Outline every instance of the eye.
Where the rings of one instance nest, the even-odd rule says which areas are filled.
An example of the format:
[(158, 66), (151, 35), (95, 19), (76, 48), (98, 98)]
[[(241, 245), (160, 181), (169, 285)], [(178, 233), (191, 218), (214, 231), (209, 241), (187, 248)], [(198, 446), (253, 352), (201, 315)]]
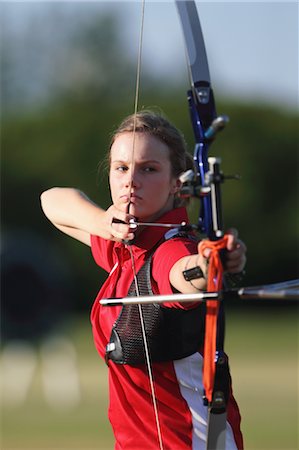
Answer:
[(152, 166), (145, 166), (143, 169), (143, 171), (147, 173), (154, 172), (156, 171), (156, 168)]
[(129, 168), (125, 165), (119, 165), (115, 167), (115, 170), (121, 172), (126, 172), (128, 169)]

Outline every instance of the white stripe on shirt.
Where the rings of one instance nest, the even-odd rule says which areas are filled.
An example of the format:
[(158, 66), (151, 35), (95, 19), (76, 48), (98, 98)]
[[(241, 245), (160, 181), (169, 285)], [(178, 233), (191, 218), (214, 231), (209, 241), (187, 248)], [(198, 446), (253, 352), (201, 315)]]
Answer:
[[(188, 357), (179, 360), (173, 361), (174, 367), (182, 396), (187, 402), (192, 418), (193, 427), (192, 446), (192, 450), (206, 450), (208, 412), (208, 408), (202, 404), (203, 391), (202, 372), (203, 358), (198, 352)], [(225, 450), (237, 450), (237, 448), (230, 424), (227, 421), (226, 436), (226, 446)]]

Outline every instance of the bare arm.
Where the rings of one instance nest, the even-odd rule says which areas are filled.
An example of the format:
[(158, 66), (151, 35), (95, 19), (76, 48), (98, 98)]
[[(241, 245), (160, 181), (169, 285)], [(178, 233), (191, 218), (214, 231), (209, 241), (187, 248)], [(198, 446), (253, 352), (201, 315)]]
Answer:
[(58, 187), (47, 190), (41, 194), (41, 205), (44, 213), (53, 225), (61, 231), (70, 236), (90, 246), (90, 234), (97, 235), (105, 239), (120, 241), (123, 239), (132, 239), (133, 235), (129, 229), (129, 225), (112, 223), (115, 218), (127, 223), (130, 217), (126, 214), (116, 209), (113, 205), (107, 210), (101, 208), (92, 201), (82, 192), (73, 188), (56, 188)]
[[(169, 277), (171, 285), (178, 291), (184, 293), (194, 293), (202, 290), (206, 290), (207, 264), (209, 253), (209, 249), (204, 255), (200, 254), (196, 254), (184, 257), (177, 261), (171, 269)], [(240, 272), (244, 269), (246, 262), (246, 246), (238, 237), (238, 232), (234, 229), (227, 230), (228, 240), (226, 251), (226, 259), (224, 268), (225, 272), (233, 274)], [(192, 267), (199, 266), (204, 274), (205, 278), (201, 277), (190, 281), (186, 281), (183, 275), (183, 270), (194, 268)]]
[(169, 277), (171, 285), (178, 291), (184, 293), (194, 293), (206, 290), (207, 285), (206, 283), (206, 279), (203, 277), (198, 278), (191, 281), (186, 281), (183, 275), (183, 271), (190, 269), (196, 266), (199, 266), (205, 277), (207, 270), (207, 261), (202, 255), (196, 254), (186, 256), (178, 260), (173, 266), (170, 272)]

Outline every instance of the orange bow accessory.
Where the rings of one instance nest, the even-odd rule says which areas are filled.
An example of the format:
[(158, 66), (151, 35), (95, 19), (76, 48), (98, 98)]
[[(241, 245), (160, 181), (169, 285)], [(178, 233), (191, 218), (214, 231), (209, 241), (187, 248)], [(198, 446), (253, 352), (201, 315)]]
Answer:
[[(209, 403), (212, 403), (212, 398), (216, 368), (215, 367), (217, 328), (217, 321), (219, 306), (219, 301), (215, 300), (209, 300), (206, 304), (205, 336), (204, 349), (203, 382), (206, 397)], [(218, 292), (222, 290), (223, 266), (220, 255), (220, 251), (227, 248), (228, 236), (226, 235), (218, 241), (203, 240), (198, 244), (198, 253), (204, 254), (206, 249), (210, 250), (208, 269), (207, 290), (209, 292)]]

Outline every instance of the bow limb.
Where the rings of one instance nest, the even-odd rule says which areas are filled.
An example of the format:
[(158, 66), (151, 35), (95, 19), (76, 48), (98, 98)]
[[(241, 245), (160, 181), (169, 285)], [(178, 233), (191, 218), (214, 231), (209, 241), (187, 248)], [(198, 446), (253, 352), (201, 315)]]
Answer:
[[(196, 183), (202, 187), (205, 185), (205, 176), (208, 170), (208, 151), (212, 139), (206, 137), (206, 134), (216, 116), (215, 105), (213, 93), (211, 86), (209, 69), (208, 64), (203, 35), (194, 1), (181, 1), (177, 0), (176, 4), (180, 18), (185, 42), (188, 71), (191, 87), (188, 93), (188, 100), (191, 119), (195, 139), (194, 158), (194, 162), (196, 169)], [(202, 198), (202, 205), (199, 216), (198, 223), (201, 232), (210, 235), (211, 225), (211, 213), (210, 198), (209, 194)]]

